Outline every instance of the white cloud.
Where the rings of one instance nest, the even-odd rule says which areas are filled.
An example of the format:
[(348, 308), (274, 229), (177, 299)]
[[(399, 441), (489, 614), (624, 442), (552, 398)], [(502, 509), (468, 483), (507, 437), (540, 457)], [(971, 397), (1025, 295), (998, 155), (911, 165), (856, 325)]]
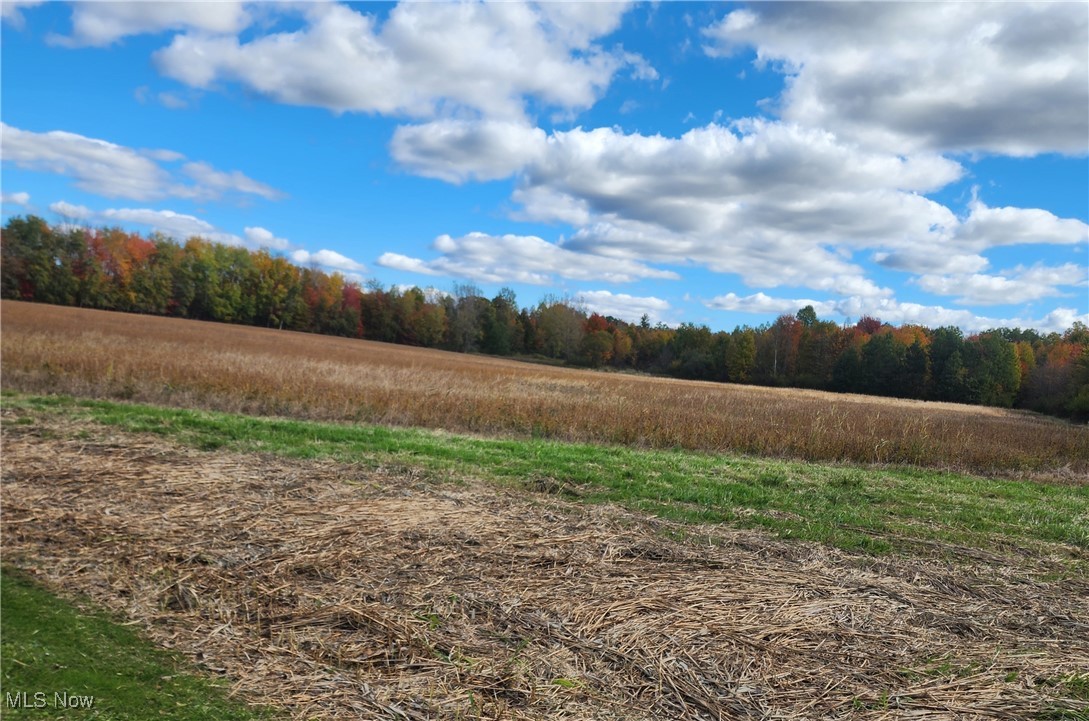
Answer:
[(160, 162), (169, 163), (177, 162), (185, 159), (184, 155), (175, 151), (164, 149), (142, 149), (137, 151), (142, 155)]
[(522, 205), (521, 217), (541, 221), (571, 223), (579, 228), (566, 247), (611, 258), (660, 262), (692, 262), (717, 272), (738, 274), (750, 285), (800, 285), (847, 294), (885, 295), (889, 292), (865, 278), (862, 269), (849, 260), (851, 250), (884, 243), (896, 247), (906, 246), (958, 221), (950, 210), (918, 194), (958, 179), (964, 170), (957, 163), (934, 156), (904, 158), (861, 150), (840, 143), (830, 134), (777, 123), (746, 121), (731, 128), (711, 124), (688, 132), (678, 138), (625, 134), (616, 129), (574, 130), (550, 135), (546, 154), (525, 168), (513, 198)]
[(167, 92), (160, 92), (157, 97), (160, 103), (165, 107), (169, 109), (184, 109), (188, 107), (188, 101), (173, 93)]
[(760, 293), (742, 297), (730, 292), (704, 303), (709, 308), (766, 315), (773, 314), (793, 314), (807, 305), (813, 306), (819, 318), (850, 322), (866, 315), (897, 325), (916, 324), (934, 328), (945, 326), (956, 326), (970, 332), (1002, 327), (1030, 327), (1046, 332), (1061, 332), (1071, 327), (1074, 321), (1089, 322), (1089, 314), (1080, 314), (1071, 308), (1057, 308), (1041, 318), (999, 318), (980, 316), (968, 310), (949, 309), (942, 306), (902, 302), (889, 298), (874, 299), (854, 296), (833, 300), (823, 300), (776, 298)]
[(85, 206), (71, 204), (65, 201), (58, 201), (50, 204), (49, 209), (66, 220), (76, 221), (83, 220), (93, 217), (95, 212)]
[(729, 54), (744, 46), (754, 46), (759, 64), (771, 64), (789, 76), (777, 108), (785, 120), (830, 130), (843, 137), (900, 153), (917, 151), (990, 152), (1024, 157), (1049, 152), (1084, 154), (1089, 148), (1089, 6), (1084, 3), (898, 3), (762, 3), (754, 7), (732, 11), (720, 22), (705, 30), (710, 55)]
[(589, 310), (605, 316), (610, 316), (631, 322), (639, 322), (645, 313), (652, 323), (665, 322), (672, 308), (668, 301), (653, 296), (647, 297), (639, 297), (621, 293), (615, 293), (605, 290), (583, 291), (576, 295), (575, 300), (583, 305)]
[(635, 261), (604, 258), (572, 251), (538, 237), (513, 235), (495, 236), (474, 232), (459, 238), (443, 235), (434, 240), (433, 248), (440, 253), (439, 257), (429, 261), (393, 253), (385, 253), (377, 261), (378, 265), (394, 269), (431, 275), (444, 275), (487, 283), (507, 283), (514, 282), (541, 285), (553, 284), (556, 277), (574, 280), (602, 280), (615, 283), (624, 283), (643, 278), (678, 279), (677, 273), (656, 269)]
[(73, 177), (78, 188), (107, 197), (124, 197), (139, 200), (145, 200), (162, 197), (170, 183), (170, 175), (152, 159), (132, 149), (105, 141), (62, 131), (39, 133), (21, 130), (1, 123), (3, 160), (25, 169), (56, 173)]
[(45, 0), (0, 0), (0, 20), (7, 22), (13, 27), (21, 30), (24, 26), (24, 19), (20, 10), (42, 4)]
[[(181, 242), (196, 236), (226, 245), (253, 249), (264, 248), (281, 251), (291, 248), (291, 242), (262, 227), (245, 227), (243, 237), (225, 231), (198, 217), (169, 210), (160, 210), (145, 208), (129, 208), (96, 210), (62, 201), (50, 204), (49, 209), (60, 217), (65, 224), (89, 226), (107, 226), (125, 224), (141, 225)], [(343, 256), (326, 251), (320, 251), (312, 256), (303, 251), (296, 251), (303, 254), (304, 260), (296, 261), (305, 264), (310, 257), (314, 257), (319, 265), (336, 265), (326, 261), (347, 261)], [(356, 264), (348, 270), (360, 270), (362, 265)]]
[(244, 241), (236, 235), (222, 231), (203, 219), (169, 210), (157, 210), (145, 208), (130, 208), (93, 210), (85, 206), (71, 204), (65, 201), (58, 201), (50, 204), (49, 209), (63, 219), (66, 224), (107, 226), (122, 224), (131, 224), (147, 226), (154, 232), (160, 233), (180, 241), (196, 236), (231, 246), (240, 246), (245, 245)]
[(392, 288), (403, 294), (414, 289), (420, 289), (428, 303), (437, 303), (448, 297), (453, 297), (453, 294), (449, 291), (438, 289), (433, 286), (421, 287), (417, 284), (394, 284)]
[[(860, 251), (884, 266), (917, 274), (944, 275), (979, 273), (990, 264), (984, 253), (997, 246), (1033, 243), (1079, 243), (1089, 238), (1089, 226), (1077, 219), (1063, 219), (1041, 209), (990, 208), (975, 198), (965, 218), (924, 195), (960, 179), (965, 170), (958, 162), (930, 153), (900, 156), (839, 141), (834, 135), (794, 124), (748, 119), (726, 126), (712, 124), (675, 138), (625, 133), (615, 128), (577, 129), (545, 135), (524, 125), (462, 120), (417, 126), (395, 145), (395, 154), (420, 173), (459, 182), (469, 177), (495, 177), (511, 171), (518, 180), (512, 199), (519, 204), (515, 219), (571, 224), (576, 230), (562, 248), (615, 262), (691, 264), (738, 276), (753, 287), (798, 286), (842, 296), (890, 298), (892, 291), (875, 283), (853, 259)], [(433, 261), (389, 255), (383, 263), (407, 270), (490, 279), (499, 260), (483, 255), (468, 262), (446, 256)], [(550, 258), (551, 263), (512, 271), (525, 271), (526, 282), (546, 282), (549, 267), (564, 268), (562, 259)]]
[(268, 248), (274, 250), (287, 250), (290, 246), (290, 242), (286, 239), (277, 237), (270, 231), (262, 227), (244, 227), (244, 233), (248, 246), (259, 248)]
[(140, 224), (150, 226), (155, 230), (180, 240), (197, 236), (235, 246), (243, 244), (237, 236), (219, 231), (214, 225), (197, 217), (168, 210), (136, 209), (108, 209), (97, 214), (107, 223), (118, 222)]
[(429, 275), (441, 275), (440, 271), (431, 267), (429, 264), (421, 259), (415, 258), (392, 252), (385, 252), (376, 261), (377, 265), (394, 270)]
[(366, 273), (366, 266), (339, 253), (328, 249), (323, 249), (312, 253), (302, 249), (290, 253), (291, 260), (300, 265), (315, 265), (327, 269), (351, 273)]
[(265, 184), (248, 177), (238, 170), (227, 172), (218, 170), (203, 162), (190, 162), (182, 166), (182, 172), (196, 182), (194, 189), (194, 197), (216, 199), (229, 192), (256, 195), (271, 200), (277, 200), (284, 197), (283, 193)]
[(1089, 241), (1089, 225), (1076, 218), (1062, 219), (1045, 210), (1008, 207), (990, 208), (976, 198), (969, 205), (969, 215), (892, 251), (874, 253), (874, 261), (887, 267), (921, 274), (965, 277), (986, 269), (990, 263), (983, 254), (991, 248), (1036, 244), (1075, 245)]
[(237, 171), (223, 172), (201, 161), (184, 164), (182, 171), (192, 182), (184, 181), (159, 164), (181, 161), (185, 156), (174, 151), (163, 149), (139, 150), (65, 131), (36, 132), (21, 130), (0, 122), (0, 138), (3, 160), (28, 170), (54, 173), (72, 177), (77, 188), (108, 198), (120, 197), (143, 201), (171, 197), (216, 200), (228, 193), (256, 195), (272, 200), (282, 198), (282, 193)]
[(957, 297), (956, 302), (962, 305), (1001, 305), (1027, 302), (1047, 297), (1062, 296), (1061, 286), (1089, 285), (1089, 268), (1068, 263), (1061, 266), (1047, 266), (1039, 264), (1029, 267), (1019, 266), (1000, 275), (966, 274), (944, 276), (927, 274), (920, 277), (915, 281), (920, 288), (932, 294)]
[(527, 5), (523, 3), (401, 3), (391, 10), (386, 22), (342, 4), (318, 3), (305, 5), (305, 27), (295, 32), (271, 33), (243, 43), (236, 37), (210, 36), (204, 33), (179, 35), (154, 57), (162, 73), (194, 87), (207, 88), (221, 81), (236, 81), (281, 103), (323, 107), (337, 112), (352, 111), (427, 117), (452, 107), (471, 109), (486, 116), (511, 119), (523, 116), (525, 96), (533, 96), (547, 105), (579, 110), (595, 103), (620, 67), (635, 65), (637, 74), (648, 78), (652, 71), (639, 56), (597, 47), (592, 41), (616, 28), (628, 5), (617, 3)]
[(888, 268), (916, 273), (947, 273), (958, 274), (971, 273), (983, 270), (990, 264), (987, 258), (972, 251), (959, 251), (951, 248), (947, 242), (943, 246), (942, 238), (937, 238), (933, 243), (921, 243), (915, 247), (907, 247), (892, 251), (881, 251), (873, 253), (872, 259), (879, 264)]
[(57, 44), (71, 47), (108, 45), (126, 36), (175, 30), (185, 30), (216, 34), (231, 34), (239, 32), (249, 25), (251, 19), (242, 2), (219, 0), (215, 2), (200, 2), (149, 0), (130, 0), (126, 2), (73, 2), (72, 23), (72, 35), (67, 37), (54, 35), (49, 38)]
[(391, 154), (401, 165), (417, 174), (456, 183), (471, 179), (486, 181), (510, 176), (540, 156), (545, 150), (546, 136), (543, 130), (524, 123), (486, 120), (477, 122), (451, 119), (443, 119), (424, 124), (397, 127), (390, 145)]
[(1037, 321), (1029, 321), (1015, 322), (1007, 325), (1036, 328), (1042, 331), (1061, 333), (1071, 328), (1076, 321), (1089, 326), (1089, 313), (1083, 313), (1079, 314), (1077, 310), (1072, 308), (1060, 307), (1052, 311)]
[[(203, 219), (169, 210), (157, 210), (145, 208), (131, 208), (96, 210), (59, 200), (48, 207), (61, 218), (64, 224), (84, 226), (105, 226), (125, 224), (142, 225), (181, 242), (195, 236), (226, 245), (253, 249), (266, 248), (277, 251), (285, 251), (293, 245), (289, 241), (262, 227), (245, 227), (243, 237), (224, 231)], [(360, 274), (366, 272), (366, 266), (337, 252), (326, 249), (310, 252), (304, 249), (297, 249), (287, 255), (294, 263), (304, 266), (313, 265), (328, 270), (341, 272), (349, 279), (363, 282)]]
[(956, 232), (956, 239), (970, 246), (982, 248), (1026, 244), (1077, 244), (1089, 241), (1089, 225), (1078, 219), (1061, 219), (1046, 210), (1009, 207), (991, 208), (978, 199), (971, 202), (969, 215)]
[(7, 204), (12, 204), (25, 207), (29, 205), (30, 195), (26, 192), (17, 192), (13, 193), (4, 193), (0, 194), (0, 202)]
[(597, 38), (607, 35), (618, 28), (622, 16), (630, 6), (630, 2), (609, 2), (544, 2), (537, 4), (536, 11), (540, 16), (542, 25), (554, 36), (558, 38), (566, 45), (573, 48), (585, 48)]
[(820, 317), (828, 318), (841, 315), (836, 301), (821, 301), (809, 299), (793, 299), (772, 297), (760, 292), (751, 295), (742, 297), (734, 293), (730, 293), (716, 297), (705, 303), (707, 307), (721, 310), (734, 311), (766, 315), (795, 314), (798, 310), (807, 306), (812, 306)]

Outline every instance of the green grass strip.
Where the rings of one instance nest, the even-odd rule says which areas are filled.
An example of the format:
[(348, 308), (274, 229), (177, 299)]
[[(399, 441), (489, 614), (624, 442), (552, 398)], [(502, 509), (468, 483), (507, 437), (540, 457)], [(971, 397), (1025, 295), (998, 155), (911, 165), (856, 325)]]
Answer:
[(22, 415), (14, 423), (34, 424), (34, 413), (59, 413), (134, 432), (155, 433), (196, 448), (269, 453), (295, 458), (325, 458), (367, 466), (419, 469), (438, 482), (474, 478), (557, 493), (586, 502), (609, 502), (688, 523), (728, 523), (734, 526), (765, 528), (780, 536), (810, 540), (873, 553), (916, 550), (931, 542), (994, 550), (1001, 547), (1031, 549), (1047, 543), (1049, 553), (1066, 548), (1075, 559), (1089, 549), (1089, 485), (1055, 484), (991, 478), (906, 467), (873, 467), (821, 464), (674, 450), (655, 450), (550, 441), (479, 438), (438, 431), (302, 421), (59, 397), (34, 397), (4, 392), (4, 405)]
[(228, 698), (224, 686), (186, 671), (178, 660), (157, 648), (100, 612), (83, 612), (36, 585), (18, 571), (0, 571), (0, 630), (2, 658), (0, 665), (0, 715), (4, 718), (48, 719), (94, 719), (98, 721), (144, 721), (148, 719), (250, 721), (275, 718), (270, 712), (260, 711)]

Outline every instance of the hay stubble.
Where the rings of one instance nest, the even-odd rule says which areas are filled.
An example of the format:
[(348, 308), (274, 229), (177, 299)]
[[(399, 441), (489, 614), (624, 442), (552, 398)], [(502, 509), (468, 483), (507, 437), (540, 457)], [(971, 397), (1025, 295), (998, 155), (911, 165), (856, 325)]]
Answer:
[(85, 594), (139, 622), (153, 637), (232, 679), (245, 698), (284, 707), (296, 718), (483, 719), (608, 719), (849, 718), (1021, 719), (1051, 708), (1061, 690), (1060, 680), (1089, 669), (1089, 585), (1081, 578), (1045, 579), (1049, 559), (994, 556), (956, 563), (907, 557), (865, 558), (818, 546), (780, 542), (754, 532), (686, 526), (686, 541), (668, 540), (669, 525), (606, 507), (585, 507), (482, 485), (432, 485), (403, 472), (377, 472), (340, 464), (188, 450), (165, 441), (56, 418), (33, 426), (4, 424), (3, 541), (6, 561), (35, 569), (54, 587)]
[(1089, 429), (1028, 413), (990, 408), (688, 381), (543, 366), (501, 359), (256, 328), (3, 301), (2, 351), (4, 387), (31, 392), (62, 392), (84, 397), (121, 398), (167, 405), (304, 418), (440, 428), (456, 432), (550, 438), (558, 440), (771, 455), (814, 461), (907, 464), (977, 473), (1083, 479), (1089, 471)]

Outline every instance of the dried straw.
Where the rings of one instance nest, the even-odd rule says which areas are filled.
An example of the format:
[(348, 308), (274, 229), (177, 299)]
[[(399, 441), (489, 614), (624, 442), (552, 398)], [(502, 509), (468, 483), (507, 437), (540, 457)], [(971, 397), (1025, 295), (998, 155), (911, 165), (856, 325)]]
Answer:
[(1057, 707), (1086, 710), (1086, 702), (1061, 697), (1063, 678), (1089, 671), (1089, 583), (1085, 578), (1043, 580), (1049, 559), (985, 554), (986, 558), (868, 558), (719, 527), (685, 527), (687, 541), (667, 537), (679, 528), (605, 507), (589, 508), (478, 484), (434, 485), (412, 477), (323, 462), (295, 462), (266, 456), (195, 452), (146, 436), (112, 433), (88, 425), (92, 440), (75, 439), (71, 421), (54, 421), (51, 431), (7, 425), (4, 439), (2, 536), (5, 560), (32, 569), (57, 590), (83, 594), (128, 616), (160, 644), (178, 649), (209, 671), (226, 675), (239, 695), (252, 702), (274, 705), (301, 719), (788, 719), (1023, 719)]

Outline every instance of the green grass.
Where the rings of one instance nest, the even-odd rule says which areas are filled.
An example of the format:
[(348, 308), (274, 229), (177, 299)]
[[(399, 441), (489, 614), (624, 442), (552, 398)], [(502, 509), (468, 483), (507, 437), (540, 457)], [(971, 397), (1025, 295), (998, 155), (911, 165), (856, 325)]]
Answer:
[(247, 721), (275, 718), (271, 713), (255, 710), (227, 697), (225, 687), (187, 672), (178, 660), (158, 649), (103, 613), (81, 611), (39, 587), (18, 571), (0, 571), (0, 631), (2, 654), (0, 665), (0, 716), (7, 718), (48, 719), (58, 718), (91, 719), (98, 721), (145, 721), (149, 719)]
[(59, 397), (37, 397), (5, 392), (3, 403), (21, 419), (43, 413), (60, 414), (134, 432), (155, 433), (196, 448), (269, 453), (296, 458), (325, 458), (372, 467), (419, 469), (436, 482), (478, 479), (561, 494), (585, 502), (609, 502), (683, 522), (727, 523), (734, 526), (762, 527), (782, 537), (804, 539), (872, 553), (918, 550), (936, 542), (985, 549), (1034, 548), (1042, 544), (1066, 544), (1079, 565), (1089, 547), (1089, 485), (1056, 484), (989, 478), (908, 467), (872, 467), (822, 464), (675, 450), (667, 451), (549, 441), (478, 438), (435, 431), (302, 421)]

